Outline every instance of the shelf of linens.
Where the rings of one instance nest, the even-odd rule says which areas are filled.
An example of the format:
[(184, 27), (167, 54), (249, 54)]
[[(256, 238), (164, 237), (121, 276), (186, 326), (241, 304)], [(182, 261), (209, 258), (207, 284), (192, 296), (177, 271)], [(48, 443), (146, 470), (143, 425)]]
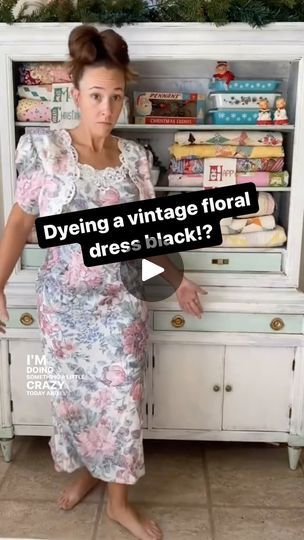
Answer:
[[(172, 124), (168, 125), (164, 124), (154, 125), (146, 124), (117, 124), (114, 129), (136, 131), (174, 131), (187, 130), (185, 131), (204, 130), (216, 131), (225, 130), (234, 130), (240, 131), (244, 130), (249, 131), (255, 130), (270, 131), (280, 131), (289, 132), (293, 131), (295, 126), (291, 124), (289, 125), (273, 125), (269, 126), (245, 125), (222, 125), (208, 124), (186, 125), (180, 125)], [(17, 122), (14, 124), (19, 127), (48, 127), (50, 124), (46, 122)]]
[[(193, 191), (201, 190), (204, 188), (201, 186), (191, 186), (187, 187), (173, 186), (155, 186), (153, 190), (158, 191), (172, 192)], [(265, 191), (276, 192), (278, 191), (283, 192), (287, 192), (291, 190), (291, 187), (257, 187), (256, 185), (256, 190), (259, 191)]]

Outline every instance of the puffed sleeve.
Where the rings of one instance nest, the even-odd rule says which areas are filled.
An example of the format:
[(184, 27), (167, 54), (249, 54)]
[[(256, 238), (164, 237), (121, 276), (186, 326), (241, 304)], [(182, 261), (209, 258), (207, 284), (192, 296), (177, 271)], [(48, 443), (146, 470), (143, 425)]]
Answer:
[(29, 214), (39, 216), (39, 197), (42, 185), (43, 177), (43, 168), (41, 160), (35, 147), (32, 135), (30, 133), (22, 136), (19, 140), (15, 155), (16, 166), (18, 173), (16, 184), (14, 202), (18, 203), (22, 210)]

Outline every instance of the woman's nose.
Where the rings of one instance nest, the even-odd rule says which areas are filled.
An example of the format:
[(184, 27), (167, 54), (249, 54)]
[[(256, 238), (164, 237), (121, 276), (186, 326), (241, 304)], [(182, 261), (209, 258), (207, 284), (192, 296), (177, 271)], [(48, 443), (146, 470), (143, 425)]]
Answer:
[(103, 116), (107, 117), (111, 117), (112, 115), (112, 104), (110, 100), (106, 100), (101, 104), (100, 109), (100, 111)]

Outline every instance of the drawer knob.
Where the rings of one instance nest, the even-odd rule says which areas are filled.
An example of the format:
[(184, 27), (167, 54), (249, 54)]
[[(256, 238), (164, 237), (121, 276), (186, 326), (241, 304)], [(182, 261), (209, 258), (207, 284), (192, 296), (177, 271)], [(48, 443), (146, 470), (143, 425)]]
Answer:
[(230, 385), (226, 385), (225, 389), (227, 392), (231, 392), (232, 390), (232, 386)]
[(212, 259), (212, 264), (220, 265), (224, 265), (224, 264), (228, 265), (229, 263), (229, 259), (218, 258), (216, 259)]
[(219, 392), (220, 390), (220, 386), (218, 385), (214, 385), (213, 388), (214, 392)]
[(271, 321), (270, 325), (273, 330), (277, 331), (281, 330), (284, 326), (284, 321), (280, 318), (275, 318)]
[(20, 318), (21, 325), (22, 324), (26, 326), (29, 326), (33, 324), (34, 320), (33, 316), (29, 313), (23, 313)]
[(185, 320), (182, 316), (178, 315), (176, 316), (174, 316), (171, 321), (171, 325), (176, 328), (180, 328), (180, 327), (184, 326), (185, 322)]

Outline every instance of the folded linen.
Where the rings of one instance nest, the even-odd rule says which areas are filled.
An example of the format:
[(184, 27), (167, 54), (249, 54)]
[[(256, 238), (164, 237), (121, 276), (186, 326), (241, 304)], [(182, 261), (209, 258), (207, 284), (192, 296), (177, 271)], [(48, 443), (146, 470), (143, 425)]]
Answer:
[(278, 172), (283, 171), (284, 165), (284, 161), (283, 157), (275, 158), (261, 158), (257, 159), (241, 158), (237, 159), (237, 166), (236, 168), (237, 172)]
[(275, 220), (273, 214), (268, 216), (264, 216), (248, 218), (240, 218), (232, 219), (230, 223), (224, 225), (224, 233), (222, 227), (222, 221), (221, 226), (222, 234), (231, 234), (250, 233), (267, 230), (273, 230), (276, 225)]
[(288, 186), (289, 178), (289, 174), (286, 170), (282, 172), (245, 172), (236, 174), (236, 183), (240, 184), (248, 182), (253, 182), (256, 186), (263, 187), (283, 187)]
[(247, 146), (228, 146), (214, 145), (187, 145), (183, 146), (176, 143), (169, 147), (170, 154), (177, 159), (192, 158), (219, 157), (250, 158), (277, 157), (284, 157), (284, 150), (282, 146), (277, 147), (265, 146), (258, 147), (258, 146), (251, 147)]
[(200, 144), (223, 145), (259, 146), (282, 146), (283, 138), (282, 133), (278, 132), (246, 131), (218, 131), (214, 132), (202, 131), (184, 131), (186, 132), (179, 131), (174, 134), (174, 142), (180, 145)]
[(52, 101), (52, 85), (19, 85), (17, 89), (17, 93), (20, 98), (24, 98), (41, 101)]
[[(248, 182), (252, 182), (259, 187), (283, 187), (288, 186), (289, 175), (287, 171), (274, 173), (261, 172), (249, 173), (236, 173), (236, 184), (240, 184)], [(168, 174), (169, 186), (182, 186), (187, 187), (204, 185), (204, 174)]]
[(31, 85), (48, 84), (64, 82), (71, 82), (71, 78), (68, 71), (67, 67), (64, 63), (58, 62), (53, 63), (51, 62), (28, 62), (22, 64), (19, 68), (20, 83), (22, 84)]
[(239, 216), (241, 219), (259, 216), (268, 216), (273, 214), (275, 209), (275, 202), (274, 198), (271, 193), (265, 192), (259, 192), (258, 194), (258, 198), (259, 210), (255, 213)]
[(173, 174), (169, 174), (168, 177), (168, 182), (169, 186), (187, 186), (185, 187), (194, 186), (192, 187), (199, 186), (203, 186), (203, 178), (204, 178), (202, 174), (191, 174), (185, 175)]
[(285, 232), (282, 226), (277, 225), (274, 230), (267, 230), (255, 232), (242, 233), (236, 234), (223, 234), (223, 241), (220, 247), (238, 247), (236, 248), (245, 247), (278, 247), (284, 245), (287, 239)]
[(44, 122), (50, 122), (51, 118), (50, 102), (21, 98), (17, 104), (16, 115), (18, 121), (25, 122), (31, 122), (35, 121)]
[[(236, 161), (236, 172), (279, 172), (283, 170), (284, 164), (284, 158), (266, 158), (254, 159), (238, 158)], [(173, 174), (200, 174), (204, 172), (204, 159), (195, 158), (191, 159), (178, 159), (171, 157), (169, 172)]]

